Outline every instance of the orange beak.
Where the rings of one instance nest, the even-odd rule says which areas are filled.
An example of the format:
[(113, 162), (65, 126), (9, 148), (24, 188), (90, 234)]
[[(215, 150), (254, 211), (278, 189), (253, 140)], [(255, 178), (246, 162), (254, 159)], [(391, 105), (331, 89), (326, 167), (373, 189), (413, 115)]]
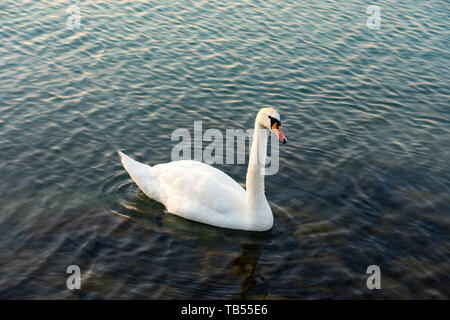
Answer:
[(285, 144), (287, 141), (287, 140), (282, 131), (281, 132), (281, 127), (276, 123), (274, 123), (272, 127), (272, 130), (278, 138), (281, 143)]

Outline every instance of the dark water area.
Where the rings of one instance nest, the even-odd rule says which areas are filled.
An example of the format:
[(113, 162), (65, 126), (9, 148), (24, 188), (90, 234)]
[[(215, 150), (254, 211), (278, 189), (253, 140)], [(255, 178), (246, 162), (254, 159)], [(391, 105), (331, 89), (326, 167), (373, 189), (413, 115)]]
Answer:
[[(381, 29), (375, 30), (367, 28), (366, 1), (224, 1), (219, 3), (208, 1), (76, 1), (81, 11), (80, 29), (67, 29), (68, 1), (1, 1), (0, 36), (0, 299), (188, 299), (346, 299), (448, 299), (450, 295), (449, 232), (450, 213), (449, 8), (448, 1), (377, 1), (381, 9)], [(116, 152), (118, 148), (140, 161), (153, 165), (170, 161), (172, 148), (171, 133), (180, 127), (193, 131), (194, 121), (202, 121), (203, 129), (251, 128), (258, 109), (271, 106), (279, 110), (288, 144), (280, 146), (280, 173), (266, 178), (266, 195), (274, 214), (274, 229), (263, 233), (228, 230), (192, 222), (166, 213), (164, 206), (146, 197), (124, 171)], [(82, 275), (81, 290), (67, 290), (68, 265), (79, 265)], [(381, 290), (368, 290), (366, 268), (377, 264), (381, 270)], [(244, 185), (246, 165), (214, 165)]]

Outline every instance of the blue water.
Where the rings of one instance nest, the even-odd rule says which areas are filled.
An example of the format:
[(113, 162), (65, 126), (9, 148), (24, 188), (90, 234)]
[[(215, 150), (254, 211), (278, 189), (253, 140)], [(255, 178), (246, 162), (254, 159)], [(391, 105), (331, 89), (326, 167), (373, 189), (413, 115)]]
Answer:
[[(367, 28), (367, 1), (221, 1), (77, 1), (81, 14), (80, 29), (67, 29), (69, 1), (2, 1), (0, 31), (0, 299), (85, 299), (260, 298), (277, 299), (364, 298), (413, 299), (449, 298), (450, 129), (449, 94), (449, 5), (447, 1), (376, 1), (381, 10), (381, 28), (377, 30)], [(124, 171), (115, 150), (119, 149), (151, 165), (170, 161), (172, 132), (178, 128), (193, 130), (194, 121), (202, 120), (204, 129), (251, 128), (257, 111), (263, 107), (275, 107), (280, 113), (288, 143), (280, 148), (280, 173), (266, 178), (266, 194), (274, 213), (274, 228), (265, 234), (221, 229), (188, 221), (166, 213), (163, 206), (147, 198)], [(82, 268), (81, 290), (68, 290), (66, 267), (75, 264)], [(366, 268), (375, 264), (381, 268), (381, 290), (368, 290)], [(245, 183), (246, 165), (215, 165), (241, 183)]]

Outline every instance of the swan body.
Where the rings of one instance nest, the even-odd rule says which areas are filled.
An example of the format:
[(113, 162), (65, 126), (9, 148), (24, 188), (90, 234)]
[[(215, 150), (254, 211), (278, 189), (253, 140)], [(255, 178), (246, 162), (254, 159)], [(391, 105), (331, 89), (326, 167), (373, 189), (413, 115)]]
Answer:
[[(164, 204), (168, 212), (198, 222), (226, 228), (259, 231), (265, 231), (271, 229), (273, 225), (273, 217), (272, 212), (264, 194), (264, 175), (262, 169), (264, 165), (267, 146), (267, 131), (261, 131), (260, 122), (264, 116), (268, 117), (271, 127), (274, 120), (278, 125), (276, 134), (284, 144), (286, 140), (281, 131), (278, 113), (274, 109), (266, 108), (259, 112), (255, 122), (255, 130), (247, 174), (247, 191), (228, 175), (212, 166), (193, 160), (182, 160), (156, 165), (152, 167), (134, 160), (118, 150), (122, 164), (133, 180), (148, 197)], [(261, 159), (256, 159), (258, 154), (262, 154)]]

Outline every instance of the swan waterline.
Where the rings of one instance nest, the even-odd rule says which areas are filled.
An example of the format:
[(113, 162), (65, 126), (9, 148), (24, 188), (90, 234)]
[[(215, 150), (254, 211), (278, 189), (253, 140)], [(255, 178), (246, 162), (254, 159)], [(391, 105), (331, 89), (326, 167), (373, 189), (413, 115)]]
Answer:
[(148, 197), (163, 204), (169, 213), (194, 221), (219, 227), (252, 231), (266, 231), (271, 229), (273, 225), (273, 214), (265, 196), (264, 179), (264, 169), (266, 161), (268, 136), (272, 131), (283, 144), (287, 141), (281, 129), (280, 115), (274, 108), (263, 108), (258, 113), (255, 120), (254, 135), (250, 151), (249, 162), (246, 177), (246, 190), (225, 173), (209, 165), (193, 160), (180, 160), (156, 165), (152, 167), (134, 160), (122, 152), (118, 151), (122, 164), (133, 180)]

